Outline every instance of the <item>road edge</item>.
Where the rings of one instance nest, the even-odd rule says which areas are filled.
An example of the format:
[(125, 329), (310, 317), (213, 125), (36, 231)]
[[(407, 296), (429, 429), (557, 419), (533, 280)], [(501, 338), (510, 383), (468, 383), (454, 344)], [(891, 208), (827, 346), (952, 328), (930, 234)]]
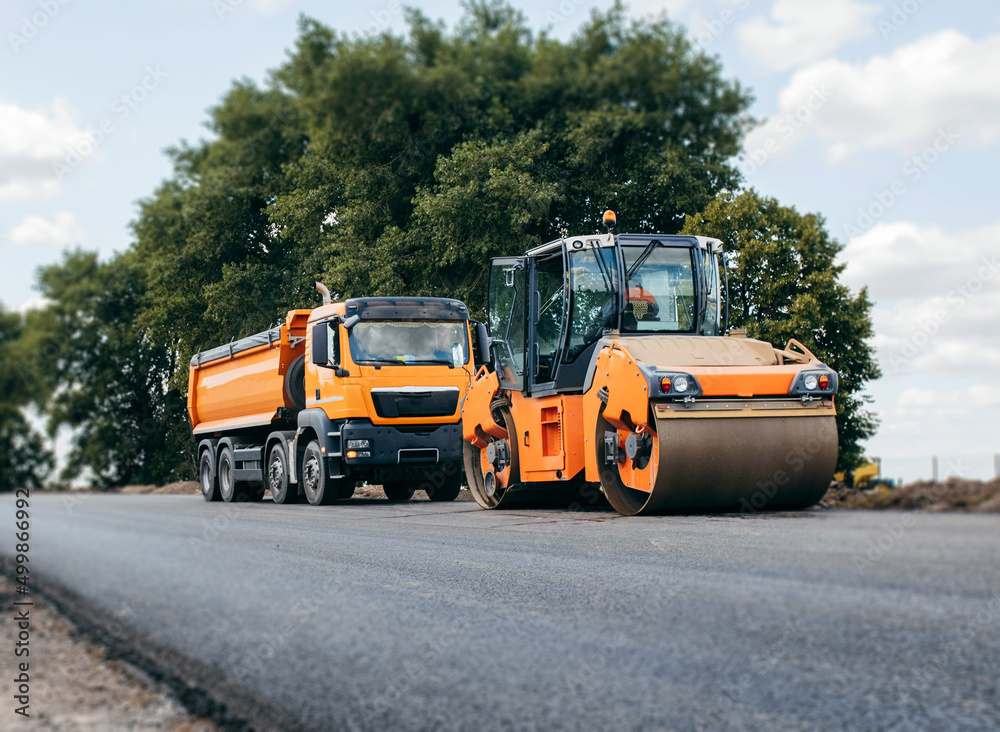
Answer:
[[(139, 669), (168, 691), (187, 712), (195, 716), (210, 719), (224, 732), (245, 732), (273, 730), (296, 732), (310, 732), (310, 728), (305, 726), (284, 709), (262, 702), (258, 696), (221, 677), (220, 672), (209, 665), (181, 654), (125, 624), (108, 611), (49, 577), (33, 571), (32, 576), (33, 593), (42, 598), (84, 638), (104, 648), (108, 658), (119, 660)], [(0, 573), (16, 582), (16, 575), (8, 569), (14, 564), (9, 556), (0, 552)]]

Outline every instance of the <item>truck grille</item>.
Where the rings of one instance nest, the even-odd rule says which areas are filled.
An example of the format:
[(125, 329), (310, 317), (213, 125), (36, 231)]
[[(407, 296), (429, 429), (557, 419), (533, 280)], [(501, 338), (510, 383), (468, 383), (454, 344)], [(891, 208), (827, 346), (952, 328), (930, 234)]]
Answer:
[(373, 388), (371, 394), (376, 413), (381, 417), (386, 418), (431, 417), (449, 416), (454, 414), (458, 406), (459, 390), (455, 387), (416, 387), (412, 388)]

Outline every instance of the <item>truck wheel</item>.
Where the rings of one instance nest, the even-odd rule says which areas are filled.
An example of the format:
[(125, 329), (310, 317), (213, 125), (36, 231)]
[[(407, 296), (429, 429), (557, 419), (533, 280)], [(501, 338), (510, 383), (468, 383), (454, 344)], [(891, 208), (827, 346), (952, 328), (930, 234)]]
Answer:
[(245, 502), (249, 499), (247, 483), (235, 481), (235, 463), (232, 451), (229, 446), (225, 446), (220, 455), (218, 465), (218, 486), (222, 499), (226, 502)]
[(290, 485), (286, 452), (283, 444), (279, 441), (271, 449), (268, 461), (267, 474), (267, 486), (271, 493), (273, 501), (277, 504), (293, 504), (298, 502), (298, 493), (297, 486)]
[(212, 473), (211, 457), (208, 450), (202, 452), (199, 463), (199, 476), (202, 494), (205, 500), (209, 502), (216, 502), (221, 500), (217, 479)]
[(397, 482), (388, 482), (383, 484), (383, 490), (388, 500), (393, 501), (407, 501), (411, 499), (414, 493), (414, 489), (410, 484)]
[[(430, 500), (438, 502), (452, 501), (456, 499), (461, 489), (461, 481), (462, 475), (458, 472), (454, 475), (447, 475), (448, 469), (444, 467), (432, 480), (428, 481), (429, 485), (425, 488), (425, 492)], [(453, 465), (449, 467), (456, 469)]]
[(323, 457), (318, 441), (313, 440), (306, 446), (302, 462), (301, 477), (302, 488), (310, 505), (328, 505), (333, 503), (339, 496), (340, 487), (337, 482), (328, 478), (326, 474), (326, 468)]

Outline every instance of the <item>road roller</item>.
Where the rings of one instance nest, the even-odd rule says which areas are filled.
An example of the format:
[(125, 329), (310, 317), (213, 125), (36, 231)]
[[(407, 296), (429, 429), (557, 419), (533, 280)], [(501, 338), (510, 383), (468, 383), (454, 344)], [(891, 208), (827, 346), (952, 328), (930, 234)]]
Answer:
[(728, 326), (727, 289), (722, 241), (701, 236), (613, 233), (614, 213), (605, 213), (606, 233), (556, 239), (521, 256), (492, 259), (489, 276), (487, 315), (489, 359), (478, 371), (463, 405), (464, 466), (470, 491), (480, 506), (492, 510), (558, 491), (605, 500), (624, 516), (689, 511), (802, 509), (816, 503), (827, 490), (837, 463), (838, 441), (834, 402), (839, 376), (796, 339), (779, 349)]

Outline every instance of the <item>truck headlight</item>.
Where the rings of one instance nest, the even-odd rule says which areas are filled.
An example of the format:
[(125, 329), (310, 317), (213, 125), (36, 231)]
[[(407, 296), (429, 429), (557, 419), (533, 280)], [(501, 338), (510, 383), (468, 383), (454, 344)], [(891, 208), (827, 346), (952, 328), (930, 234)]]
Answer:
[(370, 449), (370, 443), (368, 439), (354, 439), (347, 441), (347, 447), (349, 450)]

